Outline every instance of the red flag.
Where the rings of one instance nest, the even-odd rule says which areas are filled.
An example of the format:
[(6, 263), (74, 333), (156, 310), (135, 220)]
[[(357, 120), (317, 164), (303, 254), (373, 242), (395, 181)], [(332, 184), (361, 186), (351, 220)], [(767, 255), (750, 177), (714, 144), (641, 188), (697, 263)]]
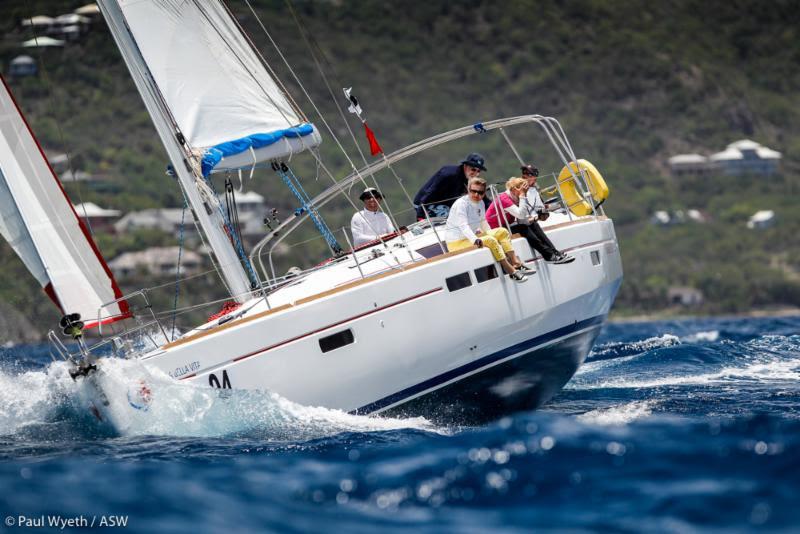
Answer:
[(364, 125), (365, 131), (370, 147), (370, 151), (373, 156), (378, 154), (383, 153), (383, 151), (378, 142), (373, 131), (369, 127), (365, 120)]

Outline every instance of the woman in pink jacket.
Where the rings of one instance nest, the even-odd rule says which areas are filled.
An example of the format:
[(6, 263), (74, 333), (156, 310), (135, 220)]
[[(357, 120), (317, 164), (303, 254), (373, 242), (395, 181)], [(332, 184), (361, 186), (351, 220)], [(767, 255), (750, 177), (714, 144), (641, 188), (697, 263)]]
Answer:
[(486, 220), (491, 228), (504, 227), (509, 226), (512, 233), (518, 233), (525, 237), (532, 249), (538, 251), (548, 263), (567, 263), (575, 259), (558, 251), (546, 235), (541, 230), (535, 220), (536, 214), (529, 212), (526, 195), (530, 186), (527, 179), (519, 177), (509, 179), (506, 183), (506, 191), (495, 198), (487, 209), (486, 214)]

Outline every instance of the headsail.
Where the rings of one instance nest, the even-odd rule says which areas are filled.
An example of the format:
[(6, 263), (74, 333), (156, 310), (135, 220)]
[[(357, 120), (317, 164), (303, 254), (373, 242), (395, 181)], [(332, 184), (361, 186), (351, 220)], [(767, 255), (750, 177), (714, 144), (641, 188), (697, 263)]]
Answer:
[(121, 293), (110, 271), (84, 225), (76, 213), (14, 100), (4, 79), (0, 91), (0, 215), (0, 231), (47, 293), (63, 313), (80, 313), (88, 328), (130, 317), (128, 306), (124, 300), (101, 309), (103, 305), (121, 297)]
[(223, 4), (216, 0), (164, 0), (158, 1), (120, 0), (118, 4), (126, 23), (173, 118), (190, 147), (202, 153), (202, 173), (248, 167), (258, 162), (283, 157), (318, 145), (321, 139), (316, 129), (289, 100), (262, 63)]

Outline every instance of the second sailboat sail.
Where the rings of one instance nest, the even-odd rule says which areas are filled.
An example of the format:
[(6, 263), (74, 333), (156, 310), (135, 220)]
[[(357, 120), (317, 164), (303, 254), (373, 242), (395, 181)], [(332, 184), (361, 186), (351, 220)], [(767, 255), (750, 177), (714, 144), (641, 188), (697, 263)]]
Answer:
[(64, 314), (80, 313), (88, 328), (130, 317), (127, 302), (123, 300), (104, 306), (122, 296), (114, 278), (92, 239), (86, 226), (76, 213), (23, 117), (4, 81), (0, 85), (0, 218), (0, 231), (45, 291)]

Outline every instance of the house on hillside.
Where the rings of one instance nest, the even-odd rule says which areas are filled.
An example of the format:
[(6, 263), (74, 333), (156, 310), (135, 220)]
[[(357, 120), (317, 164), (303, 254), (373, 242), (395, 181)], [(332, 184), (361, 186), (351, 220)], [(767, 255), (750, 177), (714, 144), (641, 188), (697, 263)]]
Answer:
[(709, 156), (709, 160), (716, 170), (728, 175), (755, 174), (765, 176), (769, 176), (776, 173), (781, 159), (781, 153), (763, 146), (751, 140), (745, 139), (729, 144), (725, 150)]
[(43, 15), (38, 15), (28, 18), (24, 18), (20, 21), (20, 25), (25, 28), (33, 28), (34, 34), (39, 35), (48, 32), (51, 26), (54, 24), (55, 20), (51, 17)]
[(773, 210), (761, 210), (752, 215), (748, 220), (747, 224), (747, 228), (752, 229), (764, 229), (772, 227), (775, 224), (776, 220), (775, 214)]
[(678, 305), (686, 307), (692, 307), (701, 305), (704, 300), (703, 292), (698, 289), (690, 287), (671, 286), (667, 292), (667, 300), (670, 305)]
[(112, 209), (104, 209), (95, 204), (90, 202), (86, 202), (74, 206), (75, 212), (83, 221), (89, 225), (93, 232), (100, 231), (111, 233), (115, 232), (114, 224), (121, 215), (121, 211)]
[(126, 252), (107, 263), (115, 276), (122, 278), (130, 276), (138, 272), (143, 272), (152, 276), (175, 276), (178, 272), (178, 262), (180, 258), (180, 275), (189, 276), (199, 273), (202, 268), (202, 257), (196, 252), (185, 249), (181, 250), (177, 245), (170, 247), (152, 247), (142, 251)]
[(49, 33), (67, 41), (77, 41), (82, 35), (88, 31), (91, 20), (88, 18), (75, 13), (69, 13), (55, 17), (53, 25), (49, 28)]
[(676, 176), (689, 175), (703, 175), (713, 173), (728, 175), (752, 174), (764, 176), (769, 176), (777, 172), (781, 157), (781, 153), (763, 146), (756, 142), (745, 139), (729, 144), (725, 150), (715, 153), (708, 157), (698, 154), (681, 154), (670, 157), (668, 163), (671, 173)]
[(14, 58), (10, 63), (8, 73), (9, 77), (19, 78), (29, 76), (34, 76), (38, 74), (38, 67), (35, 60), (31, 56), (25, 55), (21, 55)]
[(669, 158), (668, 163), (671, 173), (676, 176), (687, 175), (697, 175), (708, 174), (711, 170), (708, 158), (699, 154), (679, 154)]
[(100, 10), (96, 3), (91, 3), (80, 7), (74, 10), (74, 13), (88, 18), (92, 19), (96, 18), (100, 16)]
[(180, 208), (159, 208), (157, 209), (147, 209), (126, 214), (114, 224), (117, 232), (122, 233), (131, 232), (140, 229), (157, 229), (180, 238), (182, 225), (184, 237), (196, 237), (196, 231), (191, 211)]

